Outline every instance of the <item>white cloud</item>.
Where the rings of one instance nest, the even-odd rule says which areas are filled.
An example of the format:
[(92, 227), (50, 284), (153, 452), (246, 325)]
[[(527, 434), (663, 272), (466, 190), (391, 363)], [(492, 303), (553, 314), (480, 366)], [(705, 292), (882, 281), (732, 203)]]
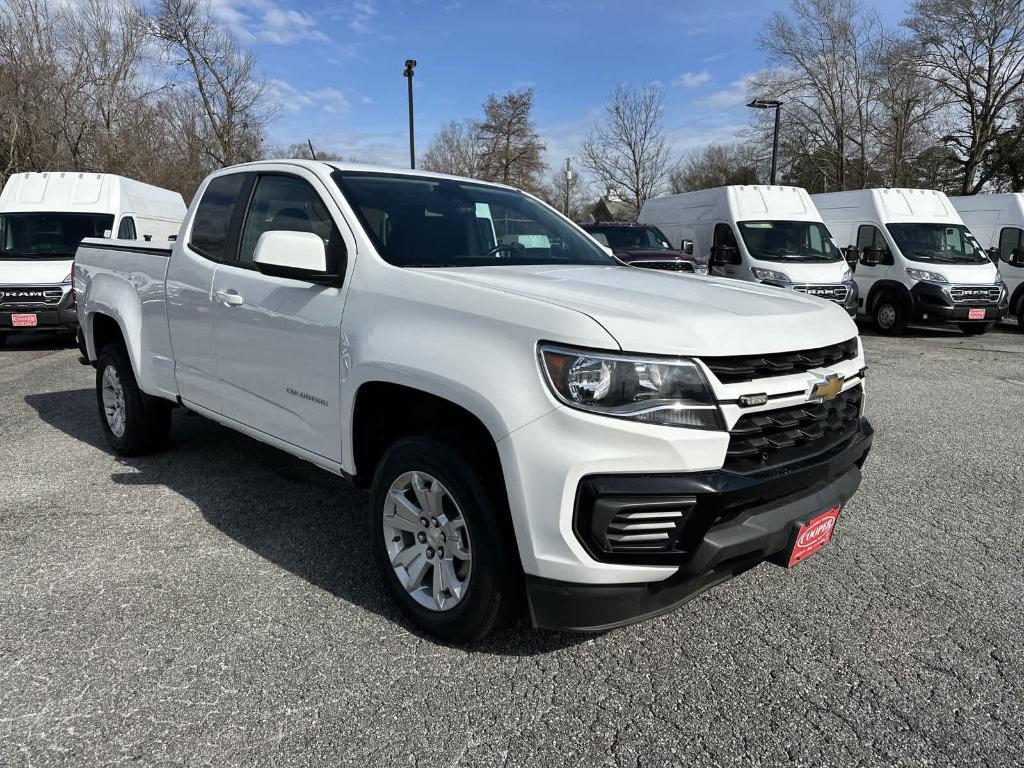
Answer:
[(366, 34), (370, 32), (370, 25), (373, 18), (378, 12), (374, 0), (355, 0), (351, 6), (351, 19), (349, 23), (349, 28), (353, 31), (359, 34)]
[(274, 0), (211, 0), (211, 10), (215, 19), (223, 24), (243, 42), (248, 43), (257, 41), (281, 45), (288, 45), (303, 41), (329, 42), (328, 36), (321, 31), (317, 22), (311, 15), (294, 10), (283, 8)]
[(673, 81), (673, 85), (686, 88), (694, 88), (709, 83), (713, 78), (710, 72), (704, 70), (698, 73), (690, 72), (686, 72), (682, 74)]
[(346, 112), (350, 109), (350, 102), (343, 92), (333, 87), (326, 87), (317, 89), (307, 90), (297, 88), (292, 84), (282, 79), (272, 79), (267, 82), (269, 98), (276, 103), (282, 113), (291, 114), (313, 109), (322, 113), (333, 115)]
[(742, 106), (746, 105), (750, 85), (759, 73), (748, 73), (730, 83), (727, 88), (710, 93), (702, 97), (699, 102), (702, 107), (716, 109), (723, 109)]

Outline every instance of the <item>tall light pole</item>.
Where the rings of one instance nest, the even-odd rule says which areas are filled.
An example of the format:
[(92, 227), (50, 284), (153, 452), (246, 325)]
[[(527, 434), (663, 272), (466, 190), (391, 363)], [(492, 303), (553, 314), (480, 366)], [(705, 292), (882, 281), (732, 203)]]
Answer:
[(565, 177), (563, 214), (567, 217), (569, 216), (570, 190), (570, 187), (573, 176), (570, 163), (571, 159), (567, 158), (565, 162), (565, 167), (564, 171)]
[(417, 64), (416, 60), (411, 59), (407, 59), (405, 63), (405, 69), (402, 75), (407, 78), (408, 84), (408, 105), (409, 127), (410, 168), (415, 169), (414, 119), (413, 98), (413, 84), (414, 70)]
[(754, 99), (746, 105), (751, 108), (764, 109), (775, 108), (773, 146), (771, 168), (770, 185), (776, 185), (776, 179), (780, 119), (781, 106), (783, 102), (779, 100)]

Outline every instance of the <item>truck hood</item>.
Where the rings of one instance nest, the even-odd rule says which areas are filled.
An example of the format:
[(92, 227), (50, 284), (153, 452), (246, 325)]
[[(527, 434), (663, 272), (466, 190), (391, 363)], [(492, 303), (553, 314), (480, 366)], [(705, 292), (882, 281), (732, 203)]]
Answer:
[(0, 285), (31, 285), (60, 284), (72, 270), (73, 258), (64, 259), (28, 259), (18, 260), (0, 259)]
[[(545, 265), (431, 269), (431, 275), (526, 297), (585, 313), (605, 328), (624, 350), (656, 354), (705, 355), (761, 354), (813, 348), (844, 341), (858, 334), (856, 327), (842, 307), (792, 291), (757, 284), (622, 267)], [(551, 329), (550, 340), (559, 342), (557, 329)]]

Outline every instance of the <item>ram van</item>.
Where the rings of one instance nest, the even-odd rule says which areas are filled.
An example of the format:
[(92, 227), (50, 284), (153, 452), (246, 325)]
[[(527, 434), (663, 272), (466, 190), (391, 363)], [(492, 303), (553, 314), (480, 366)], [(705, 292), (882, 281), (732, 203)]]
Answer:
[(654, 198), (645, 202), (638, 221), (656, 226), (675, 244), (708, 264), (710, 275), (788, 288), (840, 304), (852, 315), (856, 312), (857, 298), (852, 272), (805, 190), (787, 186), (736, 185)]
[(855, 279), (860, 292), (858, 314), (871, 318), (880, 334), (900, 334), (909, 323), (957, 324), (965, 334), (982, 334), (1008, 313), (1008, 294), (997, 270), (944, 193), (933, 190), (892, 188), (817, 194), (812, 199), (835, 237), (856, 258)]
[(181, 194), (115, 175), (78, 172), (27, 172), (11, 175), (0, 194), (0, 345), (11, 332), (41, 330), (75, 332), (77, 325), (72, 277), (72, 261), (79, 242), (86, 237), (109, 237), (115, 234), (121, 239), (165, 243), (176, 234), (186, 210)]
[(1024, 331), (1024, 193), (1007, 193), (1003, 194), (986, 194), (951, 198), (952, 203), (963, 220), (996, 265), (1009, 294), (1009, 313), (1016, 317), (1019, 330)]

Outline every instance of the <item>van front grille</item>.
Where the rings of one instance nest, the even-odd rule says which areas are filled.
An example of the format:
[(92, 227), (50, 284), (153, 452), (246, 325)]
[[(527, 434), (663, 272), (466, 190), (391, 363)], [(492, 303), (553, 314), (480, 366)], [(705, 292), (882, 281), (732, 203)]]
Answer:
[(952, 285), (949, 290), (953, 303), (965, 305), (988, 305), (998, 303), (1001, 296), (1001, 285)]
[(849, 293), (849, 286), (845, 284), (824, 284), (820, 285), (797, 285), (793, 286), (794, 290), (803, 293), (839, 303), (845, 303)]
[(64, 292), (60, 287), (50, 286), (0, 286), (0, 308), (13, 308), (54, 307), (60, 304)]

